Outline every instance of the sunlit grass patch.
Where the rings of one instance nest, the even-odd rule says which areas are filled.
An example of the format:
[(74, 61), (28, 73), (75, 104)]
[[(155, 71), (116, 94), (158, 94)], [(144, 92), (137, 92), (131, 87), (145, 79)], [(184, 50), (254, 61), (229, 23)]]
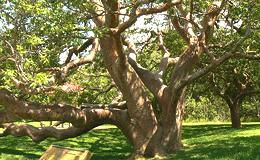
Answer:
[[(175, 154), (165, 158), (165, 159), (190, 160), (188, 159), (201, 160), (260, 160), (260, 123), (249, 123), (243, 124), (243, 128), (239, 129), (232, 129), (228, 123), (223, 124), (215, 123), (204, 123), (192, 124), (184, 124), (183, 131), (183, 138), (184, 148)], [(116, 160), (127, 159), (132, 150), (131, 146), (122, 134), (120, 130), (110, 125), (106, 125), (97, 128), (94, 130), (88, 133), (75, 138), (71, 138), (63, 141), (57, 141), (53, 139), (48, 139), (40, 143), (35, 143), (26, 137), (20, 137), (16, 138), (12, 136), (4, 137), (0, 137), (0, 160), (37, 160), (49, 146), (53, 144), (66, 147), (89, 150), (94, 153), (93, 160)]]

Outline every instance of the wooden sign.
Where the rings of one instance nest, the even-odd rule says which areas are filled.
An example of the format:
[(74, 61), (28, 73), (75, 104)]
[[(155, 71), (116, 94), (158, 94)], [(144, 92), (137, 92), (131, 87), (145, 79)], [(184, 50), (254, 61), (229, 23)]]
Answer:
[(67, 148), (62, 147), (58, 146), (51, 145), (42, 156), (40, 159), (41, 160), (90, 160), (90, 159), (92, 155), (89, 151), (79, 150)]

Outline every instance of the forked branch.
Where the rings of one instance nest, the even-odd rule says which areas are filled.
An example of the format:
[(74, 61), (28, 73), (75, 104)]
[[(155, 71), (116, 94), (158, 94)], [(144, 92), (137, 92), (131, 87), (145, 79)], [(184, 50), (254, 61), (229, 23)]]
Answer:
[(236, 52), (239, 47), (249, 36), (251, 32), (250, 28), (248, 26), (245, 36), (240, 39), (229, 51), (225, 52), (226, 54), (214, 60), (207, 66), (192, 74), (188, 76), (181, 82), (177, 88), (179, 88), (183, 87), (188, 84), (205, 75), (211, 71), (213, 69), (219, 66), (223, 63), (231, 58), (241, 58), (241, 56), (237, 56), (236, 53)]
[(161, 89), (165, 87), (163, 84), (162, 80), (155, 74), (148, 70), (149, 69), (144, 68), (137, 62), (136, 58), (137, 54), (136, 51), (135, 46), (132, 42), (128, 41), (127, 40), (123, 38), (123, 41), (125, 45), (129, 48), (129, 52), (130, 52), (128, 57), (128, 61), (129, 63), (133, 68), (141, 79), (142, 81), (145, 85), (152, 93), (158, 97), (161, 96)]
[(166, 70), (169, 64), (176, 64), (178, 62), (179, 58), (180, 57), (171, 58), (170, 55), (171, 55), (170, 52), (169, 52), (164, 44), (162, 33), (158, 33), (159, 44), (159, 48), (164, 52), (164, 54), (161, 60), (159, 65), (159, 69), (157, 73), (157, 75), (159, 78), (163, 78), (162, 77)]
[(208, 43), (208, 41), (211, 37), (213, 32), (213, 28), (216, 21), (221, 11), (225, 5), (227, 1), (228, 0), (224, 0), (220, 1), (216, 1), (211, 5), (209, 7), (206, 12), (204, 16), (203, 23), (203, 27), (205, 38), (205, 42)]

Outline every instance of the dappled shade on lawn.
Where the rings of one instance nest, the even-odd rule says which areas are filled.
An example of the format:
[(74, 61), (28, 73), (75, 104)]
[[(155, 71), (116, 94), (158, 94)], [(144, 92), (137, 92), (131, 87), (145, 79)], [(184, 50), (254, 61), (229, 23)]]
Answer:
[[(183, 150), (177, 152), (177, 154), (167, 158), (168, 159), (187, 160), (191, 159), (198, 160), (209, 160), (207, 159), (216, 160), (228, 160), (232, 159), (239, 160), (255, 160), (260, 158), (260, 123), (252, 123), (248, 124), (243, 124), (244, 127), (238, 130), (231, 129), (229, 124), (224, 124), (184, 125), (183, 135), (184, 139), (184, 146)], [(92, 160), (111, 160), (126, 159), (131, 154), (132, 149), (126, 139), (121, 133), (119, 129), (110, 127), (107, 129), (97, 129), (76, 138), (72, 138), (61, 141), (57, 141), (53, 139), (48, 139), (38, 144), (33, 142), (27, 137), (14, 138), (11, 136), (0, 138), (0, 158), (4, 160), (34, 160), (39, 159), (42, 154), (47, 149), (49, 145), (54, 144), (66, 147), (81, 149), (89, 149), (93, 154)]]

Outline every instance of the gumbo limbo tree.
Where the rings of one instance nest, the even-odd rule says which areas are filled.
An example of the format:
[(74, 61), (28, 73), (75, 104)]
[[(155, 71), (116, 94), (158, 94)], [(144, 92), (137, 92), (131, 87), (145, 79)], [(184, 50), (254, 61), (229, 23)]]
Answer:
[[(260, 92), (259, 91), (259, 74), (258, 70), (260, 62), (254, 61), (240, 60), (238, 61), (234, 59), (228, 63), (224, 64), (220, 67), (214, 70), (206, 76), (202, 78), (193, 85), (190, 92), (192, 95), (190, 96), (194, 103), (196, 102), (204, 104), (212, 103), (213, 104), (206, 108), (209, 109), (205, 114), (207, 118), (217, 118), (212, 116), (216, 112), (222, 111), (217, 115), (225, 115), (225, 111), (226, 112), (230, 111), (229, 118), (231, 120), (232, 128), (241, 128), (241, 117), (245, 118), (251, 115), (251, 117), (258, 117), (257, 115), (258, 109), (253, 106), (259, 104), (253, 99), (259, 99)], [(198, 114), (206, 111), (200, 109), (196, 110), (193, 105), (191, 109), (187, 109), (192, 103), (188, 105), (186, 102), (186, 112), (190, 112), (190, 115), (194, 110), (198, 112), (194, 113), (197, 117), (201, 115)], [(255, 57), (253, 60), (259, 59), (259, 57)]]
[[(227, 34), (234, 31), (223, 25), (229, 9), (245, 2), (220, 1), (207, 1), (203, 2), (179, 0), (169, 1), (139, 0), (135, 1), (100, 0), (80, 1), (55, 1), (45, 0), (39, 1), (29, 0), (21, 1), (0, 1), (1, 19), (0, 82), (1, 86), (0, 93), (0, 123), (4, 131), (2, 135), (29, 136), (34, 141), (38, 142), (50, 137), (64, 139), (81, 135), (102, 124), (115, 124), (129, 140), (133, 146), (134, 151), (129, 159), (134, 159), (140, 156), (150, 156), (170, 154), (182, 147), (181, 136), (185, 90), (188, 85), (231, 58), (255, 57), (255, 53), (249, 55), (245, 52), (239, 52), (244, 45), (249, 45), (250, 37), (254, 32), (252, 14), (254, 5), (248, 2), (247, 18), (242, 27), (245, 31), (242, 35), (230, 40), (228, 45), (213, 56), (211, 46), (222, 42), (213, 40), (216, 31), (222, 31)], [(141, 17), (146, 17), (168, 27), (162, 32), (158, 31), (152, 31), (158, 46), (156, 50), (146, 51), (148, 55), (153, 52), (159, 53), (161, 59), (152, 71), (141, 66), (138, 57), (146, 46), (138, 43), (136, 36), (139, 32), (149, 35), (140, 25), (135, 25)], [(54, 126), (38, 128), (27, 124), (19, 125), (12, 123), (20, 120), (69, 122), (73, 125), (65, 129), (59, 129)], [(169, 37), (165, 43), (164, 38), (168, 32), (173, 32), (179, 35), (177, 40), (184, 43), (184, 51), (168, 49), (166, 44), (170, 41), (177, 41)], [(206, 56), (209, 60), (208, 64), (199, 68), (199, 60)], [(150, 37), (144, 36), (141, 41), (145, 44), (144, 39), (149, 41)], [(165, 81), (165, 72), (171, 76)], [(156, 104), (151, 102), (156, 98)], [(149, 60), (154, 57), (147, 56)]]
[[(255, 63), (251, 62), (249, 63), (244, 61), (240, 61), (240, 65), (231, 65), (225, 66), (224, 64), (221, 68), (226, 70), (225, 72), (221, 71), (209, 74), (209, 78), (208, 82), (211, 89), (215, 94), (223, 99), (226, 103), (229, 108), (230, 112), (232, 127), (235, 128), (239, 128), (241, 127), (240, 114), (241, 116), (240, 111), (242, 107), (243, 101), (248, 99), (245, 97), (252, 96), (256, 97), (260, 95), (259, 86), (259, 73), (256, 71), (258, 67), (259, 69), (259, 63)], [(237, 61), (233, 61), (232, 63), (238, 63)]]
[[(195, 90), (192, 94), (198, 97), (198, 95), (205, 95), (211, 98), (216, 98), (213, 96), (217, 96), (224, 100), (228, 107), (229, 107), (231, 120), (233, 128), (241, 128), (240, 115), (240, 111), (242, 107), (243, 102), (250, 101), (248, 97), (255, 97), (259, 96), (259, 62), (260, 56), (244, 56), (245, 60), (237, 59), (233, 59), (226, 63), (220, 67), (215, 69), (209, 74), (198, 81), (195, 85), (198, 84)], [(247, 20), (247, 14), (239, 14), (240, 19), (235, 18), (239, 15), (234, 13), (244, 13), (249, 12), (245, 10), (247, 3), (240, 3), (238, 8), (238, 5), (233, 6), (229, 6), (230, 9), (225, 13), (230, 16), (225, 17), (226, 27), (228, 27), (233, 31), (228, 34), (226, 32), (222, 32), (218, 30), (214, 33), (218, 34), (212, 38), (215, 41), (222, 41), (224, 45), (218, 44), (212, 44), (209, 46), (211, 49), (211, 55), (216, 56), (223, 51), (220, 50), (228, 50), (229, 39), (233, 39), (243, 35), (245, 31), (244, 27)], [(259, 43), (257, 39), (258, 35), (254, 34), (250, 37), (250, 41), (244, 42), (244, 45), (239, 47), (242, 48), (236, 52), (244, 53), (259, 53)], [(203, 59), (200, 65), (208, 65), (209, 63), (208, 58), (201, 58)], [(257, 17), (258, 10), (254, 10), (251, 14)], [(254, 28), (260, 27), (258, 23), (253, 24)], [(213, 95), (208, 92), (208, 91), (213, 92)], [(254, 21), (252, 18), (252, 22)]]

